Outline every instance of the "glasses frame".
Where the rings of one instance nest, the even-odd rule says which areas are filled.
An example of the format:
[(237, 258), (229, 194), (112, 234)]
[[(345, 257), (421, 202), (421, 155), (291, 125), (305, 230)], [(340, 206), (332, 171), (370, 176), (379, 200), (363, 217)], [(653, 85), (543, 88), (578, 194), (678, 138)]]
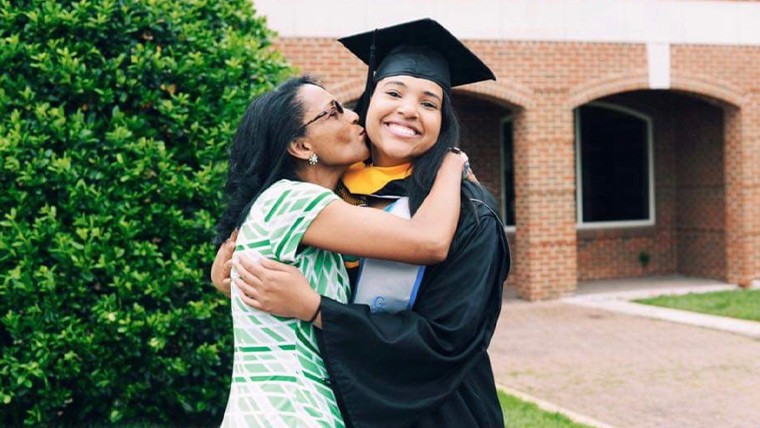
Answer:
[(299, 128), (299, 132), (303, 131), (310, 125), (317, 121), (326, 116), (331, 115), (335, 112), (339, 114), (344, 114), (344, 108), (341, 103), (336, 100), (332, 100), (329, 107), (318, 114), (314, 118), (307, 122)]

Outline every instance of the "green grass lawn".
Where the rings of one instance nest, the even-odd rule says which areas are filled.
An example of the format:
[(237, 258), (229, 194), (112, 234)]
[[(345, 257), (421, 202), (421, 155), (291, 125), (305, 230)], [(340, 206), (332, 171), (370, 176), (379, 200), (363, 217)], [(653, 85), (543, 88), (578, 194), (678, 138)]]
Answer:
[(648, 299), (636, 300), (635, 302), (651, 305), (715, 315), (755, 321), (760, 321), (760, 290), (754, 289), (750, 290), (736, 290), (706, 293), (692, 293), (681, 296), (664, 296)]
[(572, 421), (560, 413), (553, 413), (542, 410), (534, 404), (523, 401), (502, 391), (498, 391), (499, 398), (504, 416), (506, 428), (532, 428), (536, 427), (543, 428), (589, 428), (587, 425), (579, 424)]

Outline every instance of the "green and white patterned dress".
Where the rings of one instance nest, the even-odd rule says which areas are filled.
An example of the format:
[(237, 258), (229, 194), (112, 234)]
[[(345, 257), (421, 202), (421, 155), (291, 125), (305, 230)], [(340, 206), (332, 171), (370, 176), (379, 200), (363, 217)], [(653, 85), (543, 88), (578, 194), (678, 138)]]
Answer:
[[(299, 320), (276, 317), (249, 307), (242, 302), (235, 280), (237, 273), (232, 271), (231, 301), (235, 349), (231, 389), (222, 427), (331, 427), (343, 427), (344, 424), (333, 393), (328, 383), (328, 374), (319, 352), (314, 327), (310, 324)], [(235, 255), (244, 254), (254, 258), (261, 256), (296, 266), (316, 289), (318, 293), (341, 302), (348, 302), (350, 290), (349, 280), (340, 255), (313, 247), (300, 246), (303, 235), (317, 214), (329, 204), (339, 198), (333, 192), (315, 184), (281, 180), (262, 193), (254, 203), (239, 233)]]

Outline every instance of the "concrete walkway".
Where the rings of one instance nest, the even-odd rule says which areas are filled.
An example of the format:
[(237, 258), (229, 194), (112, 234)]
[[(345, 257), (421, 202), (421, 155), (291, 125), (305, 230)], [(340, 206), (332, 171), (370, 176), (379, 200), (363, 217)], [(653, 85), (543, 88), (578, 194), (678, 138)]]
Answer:
[[(507, 299), (489, 352), (491, 356), (497, 382), (507, 388), (605, 425), (617, 427), (737, 427), (760, 428), (760, 340), (741, 334), (649, 318), (561, 301), (533, 303)], [(597, 283), (579, 289), (579, 296), (610, 293), (611, 289), (629, 291), (637, 288), (613, 283), (605, 285)], [(652, 288), (673, 288), (666, 279), (652, 284)]]

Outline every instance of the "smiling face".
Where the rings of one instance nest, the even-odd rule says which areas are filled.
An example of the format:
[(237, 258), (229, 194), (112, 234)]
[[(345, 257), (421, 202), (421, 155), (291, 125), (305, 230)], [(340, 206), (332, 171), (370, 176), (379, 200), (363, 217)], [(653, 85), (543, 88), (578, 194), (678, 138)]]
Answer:
[(372, 142), (372, 154), (373, 164), (377, 166), (392, 166), (411, 162), (429, 150), (437, 141), (440, 133), (442, 120), (443, 90), (439, 85), (429, 80), (408, 76), (390, 76), (378, 82), (368, 108), (365, 126), (369, 137)]
[(304, 112), (305, 135), (299, 144), (308, 151), (303, 153), (306, 159), (311, 152), (318, 156), (320, 167), (346, 167), (369, 158), (369, 151), (365, 142), (365, 131), (358, 123), (358, 115), (350, 110), (344, 110), (331, 94), (319, 86), (306, 84), (299, 91), (299, 96), (303, 104)]

